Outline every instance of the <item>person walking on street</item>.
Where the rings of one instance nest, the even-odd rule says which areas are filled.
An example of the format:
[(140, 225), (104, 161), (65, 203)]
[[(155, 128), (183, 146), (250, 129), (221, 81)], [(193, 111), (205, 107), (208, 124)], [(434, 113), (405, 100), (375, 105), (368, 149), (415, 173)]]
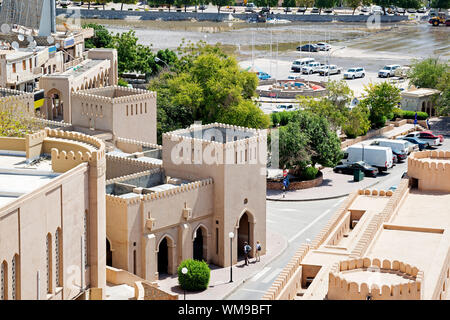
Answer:
[(245, 265), (248, 265), (248, 260), (249, 254), (251, 250), (251, 246), (246, 242), (244, 242), (244, 247), (245, 261)]
[(256, 257), (255, 262), (256, 262), (260, 261), (260, 257), (261, 245), (259, 240), (258, 239), (256, 246)]

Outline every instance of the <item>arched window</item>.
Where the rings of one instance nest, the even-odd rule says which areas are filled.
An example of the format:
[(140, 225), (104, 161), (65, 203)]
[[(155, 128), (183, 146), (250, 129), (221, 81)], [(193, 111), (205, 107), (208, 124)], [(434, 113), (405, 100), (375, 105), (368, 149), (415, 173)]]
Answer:
[(7, 265), (6, 261), (2, 261), (4, 262), (0, 265), (1, 273), (0, 278), (1, 276), (0, 283), (0, 300), (6, 300), (7, 298), (7, 290), (8, 286), (7, 284), (8, 278), (8, 274)]
[(49, 232), (46, 239), (46, 258), (47, 256), (46, 262), (47, 282), (47, 292), (50, 293), (52, 292), (52, 242), (51, 235)]
[(61, 230), (62, 229), (58, 228), (55, 233), (55, 275), (56, 285), (57, 287), (61, 287), (61, 274), (60, 270), (61, 262), (61, 233), (60, 235)]

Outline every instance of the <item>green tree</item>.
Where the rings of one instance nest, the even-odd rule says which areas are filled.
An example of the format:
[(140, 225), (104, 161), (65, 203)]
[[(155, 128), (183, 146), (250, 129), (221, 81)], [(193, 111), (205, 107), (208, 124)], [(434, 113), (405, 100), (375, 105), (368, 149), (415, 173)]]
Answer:
[(245, 127), (263, 129), (269, 127), (270, 123), (269, 115), (267, 115), (258, 107), (250, 100), (243, 100), (237, 105), (226, 109), (222, 109), (219, 113), (217, 120), (217, 122), (234, 125)]
[[(305, 7), (307, 9), (314, 6), (315, 0), (296, 0), (296, 5), (299, 7)], [(304, 11), (303, 13), (304, 15), (306, 11)]]
[(283, 7), (287, 8), (291, 8), (296, 6), (296, 1), (294, 0), (283, 0), (282, 5)]
[(430, 5), (431, 8), (434, 8), (439, 10), (439, 11), (443, 9), (449, 9), (450, 7), (450, 1), (448, 0), (433, 0)]
[(96, 48), (111, 48), (113, 44), (112, 41), (112, 37), (108, 30), (103, 26), (98, 24), (92, 23), (87, 23), (89, 24), (84, 24), (83, 23), (82, 28), (93, 28), (94, 30), (94, 36), (91, 38), (85, 39), (85, 46), (87, 49)]
[(309, 149), (309, 135), (301, 130), (300, 123), (296, 122), (291, 122), (287, 125), (279, 128), (279, 163), (282, 168), (290, 169), (296, 175), (300, 175), (303, 170), (311, 163), (311, 152)]
[(343, 129), (348, 138), (354, 138), (358, 136), (365, 135), (370, 128), (371, 124), (369, 118), (370, 112), (366, 105), (359, 104), (353, 108), (349, 113), (347, 118), (347, 122), (344, 124)]
[(401, 99), (400, 94), (400, 89), (391, 84), (387, 82), (383, 82), (381, 83), (373, 84), (371, 83), (367, 86), (365, 86), (365, 92), (364, 97), (361, 101), (362, 106), (369, 108), (370, 112), (369, 120), (370, 120), (372, 128), (379, 128), (385, 125), (386, 120), (393, 118), (393, 109), (397, 106)]
[(137, 2), (137, 0), (113, 0), (114, 3), (121, 3), (121, 10), (120, 8), (121, 12), (123, 9), (123, 5), (126, 4), (136, 4)]
[(322, 9), (327, 8), (334, 8), (332, 7), (336, 6), (337, 0), (317, 0), (315, 1), (315, 5), (318, 9), (319, 7), (319, 14), (320, 14)]
[(362, 2), (361, 0), (345, 0), (346, 5), (351, 8), (353, 9), (352, 15), (354, 15), (356, 9), (360, 6), (361, 6)]
[(339, 81), (330, 81), (327, 85), (328, 95), (319, 99), (310, 97), (306, 97), (298, 96), (299, 103), (305, 110), (324, 117), (328, 120), (332, 128), (336, 130), (342, 127), (346, 123), (349, 112), (348, 105), (351, 101), (353, 97), (353, 91), (348, 86), (344, 80)]
[[(397, 6), (404, 8), (412, 8), (417, 9), (421, 7), (423, 5), (421, 0), (396, 0), (395, 2)], [(405, 12), (403, 13), (405, 16), (406, 11), (405, 9)]]
[(436, 103), (437, 114), (441, 116), (446, 116), (450, 115), (450, 72), (447, 68), (447, 71), (442, 77), (438, 83), (436, 87), (436, 89), (440, 90), (441, 92), (440, 96), (436, 99), (435, 103)]
[(212, 5), (216, 5), (218, 10), (218, 13), (220, 13), (220, 11), (221, 7), (231, 5), (233, 4), (233, 0), (213, 0), (211, 1)]
[(428, 88), (436, 88), (439, 81), (443, 78), (445, 74), (449, 72), (450, 65), (445, 62), (441, 62), (435, 58), (429, 58), (419, 61), (414, 61), (408, 73), (409, 81), (417, 87)]
[(136, 36), (134, 30), (130, 30), (130, 31), (114, 35), (113, 38), (113, 47), (116, 48), (118, 56), (118, 69), (120, 75), (125, 72), (129, 72), (138, 71), (135, 68), (137, 64), (137, 60), (138, 58), (137, 54), (138, 46), (137, 42), (138, 40)]
[(257, 7), (268, 7), (269, 9), (278, 5), (278, 0), (256, 0), (254, 2)]

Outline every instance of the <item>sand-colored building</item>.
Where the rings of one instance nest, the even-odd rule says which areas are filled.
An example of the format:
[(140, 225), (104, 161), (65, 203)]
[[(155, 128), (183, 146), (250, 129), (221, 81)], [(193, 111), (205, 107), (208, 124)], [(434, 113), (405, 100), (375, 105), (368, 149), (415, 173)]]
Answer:
[(71, 116), (73, 125), (91, 129), (110, 132), (116, 137), (132, 139), (152, 143), (156, 143), (157, 139), (156, 134), (156, 93), (146, 90), (114, 86), (72, 92), (71, 98)]
[[(150, 281), (157, 280), (161, 273), (175, 274), (180, 261), (189, 258), (201, 259), (222, 267), (230, 266), (230, 232), (234, 232), (233, 245), (233, 264), (242, 257), (243, 241), (248, 241), (253, 248), (252, 257), (258, 239), (261, 243), (265, 255), (266, 228), (265, 183), (266, 151), (266, 130), (258, 130), (215, 123), (203, 126), (195, 125), (189, 128), (164, 134), (162, 149), (149, 147), (145, 150), (145, 144), (123, 139), (115, 143), (125, 151), (123, 156), (116, 151), (107, 159), (108, 173), (114, 177), (106, 182), (106, 199), (108, 264), (128, 271)], [(127, 171), (127, 175), (119, 176), (115, 172), (121, 168), (135, 168), (134, 172)], [(157, 153), (161, 153), (162, 164), (148, 160), (154, 157), (158, 158)], [(136, 159), (131, 154), (141, 154)]]
[(1, 271), (0, 284), (0, 300), (39, 299), (44, 300), (85, 298), (93, 295), (101, 299), (106, 283), (106, 250), (105, 246), (106, 228), (105, 205), (105, 173), (106, 169), (104, 143), (98, 139), (78, 133), (47, 129), (22, 138), (0, 137), (0, 267)]
[(420, 112), (426, 112), (430, 116), (436, 116), (435, 99), (440, 93), (439, 90), (427, 88), (416, 88), (414, 87), (405, 91), (401, 92), (401, 105), (403, 110), (415, 111)]
[(317, 237), (309, 244), (302, 245), (289, 263), (283, 270), (262, 299), (300, 300), (304, 299), (357, 300), (399, 300), (410, 299), (441, 300), (450, 299), (448, 287), (450, 280), (450, 151), (423, 151), (411, 154), (408, 160), (408, 177), (402, 180), (396, 191), (360, 190), (349, 195), (344, 202)]

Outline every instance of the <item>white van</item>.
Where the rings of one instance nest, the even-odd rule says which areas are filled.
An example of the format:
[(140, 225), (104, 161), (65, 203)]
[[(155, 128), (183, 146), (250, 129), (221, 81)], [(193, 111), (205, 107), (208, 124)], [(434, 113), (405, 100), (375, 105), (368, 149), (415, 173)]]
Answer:
[(296, 72), (301, 72), (302, 67), (306, 66), (311, 63), (316, 61), (315, 60), (314, 58), (301, 58), (303, 59), (298, 59), (293, 62), (291, 67), (291, 71)]
[(383, 139), (376, 139), (370, 144), (372, 145), (386, 147), (390, 147), (394, 152), (399, 153), (408, 154), (408, 148), (407, 144), (405, 140), (401, 140)]
[(393, 166), (393, 155), (391, 147), (386, 147), (358, 144), (360, 145), (356, 145), (348, 147), (346, 151), (344, 151), (344, 158), (341, 163), (346, 163), (348, 162), (353, 163), (359, 161), (363, 161), (372, 166), (377, 167), (381, 171), (385, 171)]

